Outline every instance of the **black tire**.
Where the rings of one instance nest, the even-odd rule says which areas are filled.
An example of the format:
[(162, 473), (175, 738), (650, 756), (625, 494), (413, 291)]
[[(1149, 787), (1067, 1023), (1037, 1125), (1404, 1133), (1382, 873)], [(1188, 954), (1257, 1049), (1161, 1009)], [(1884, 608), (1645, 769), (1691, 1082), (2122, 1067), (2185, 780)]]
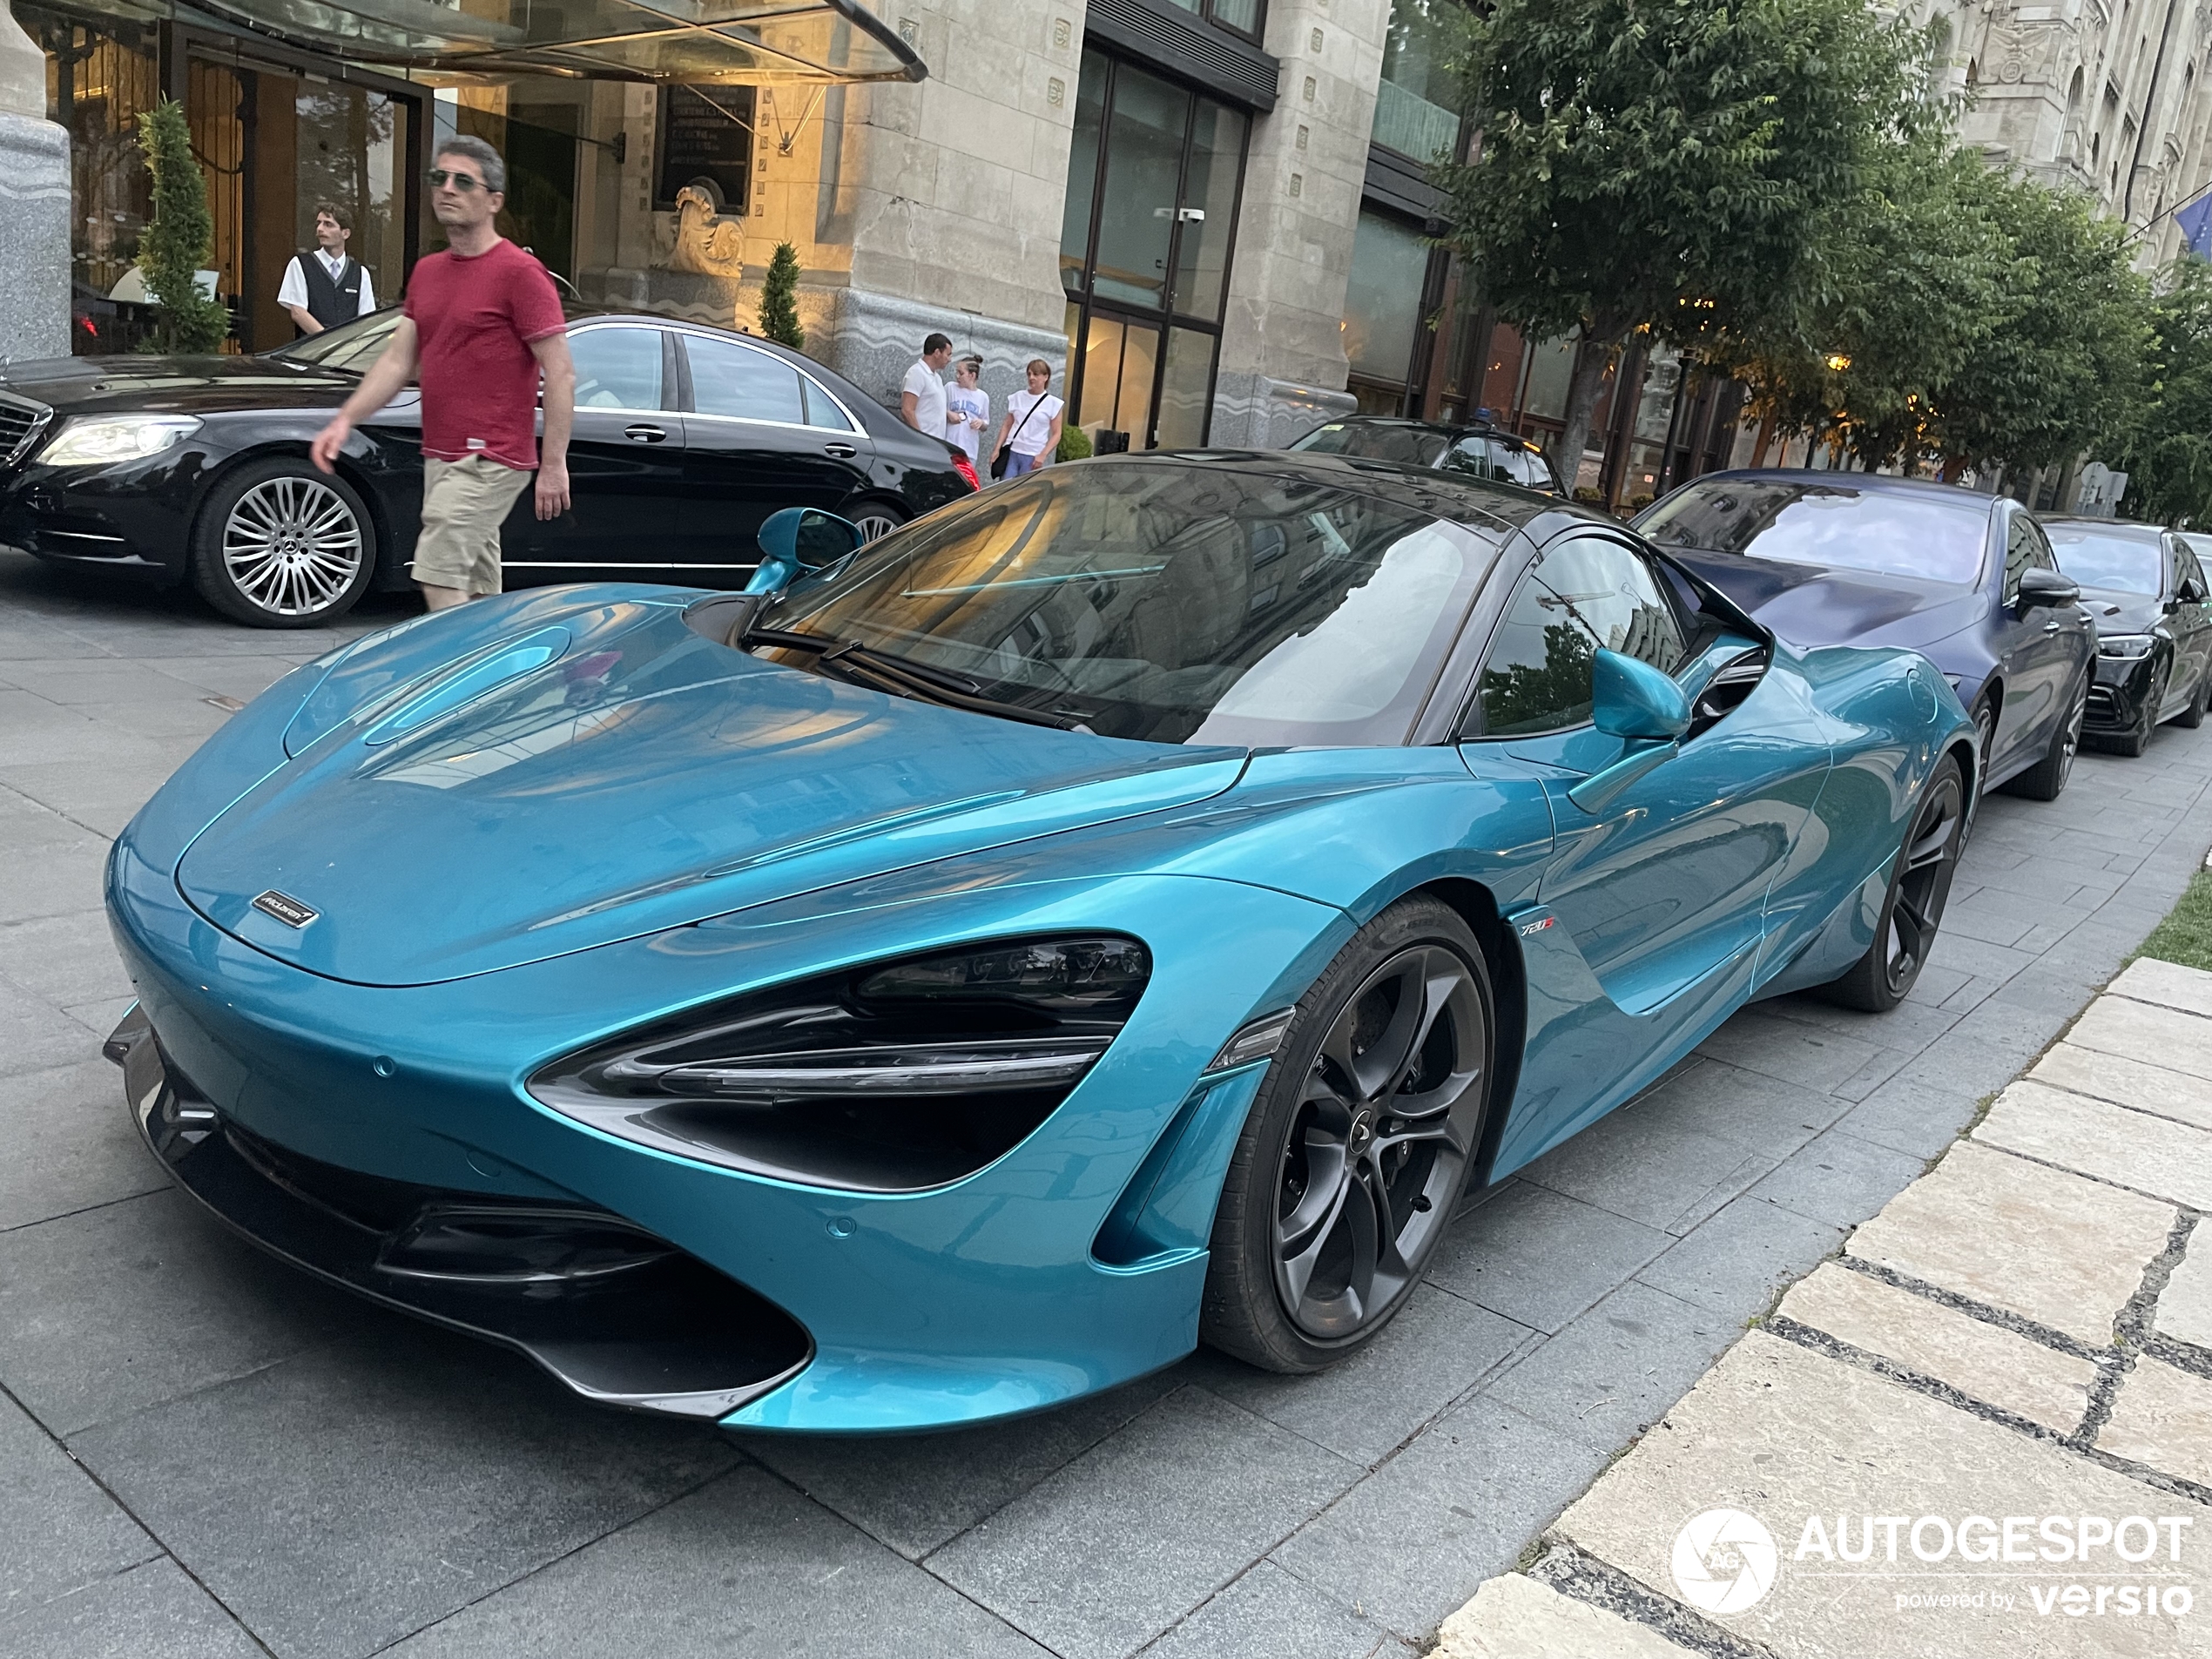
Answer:
[(2199, 729), (2206, 718), (2208, 697), (2212, 695), (2212, 665), (2209, 665), (2201, 674), (2195, 691), (2186, 709), (2174, 718), (2173, 724), (2186, 729)]
[(1962, 845), (1966, 818), (1964, 779), (1956, 756), (1946, 754), (1932, 774), (1914, 806), (1871, 944), (1846, 973), (1823, 988), (1831, 999), (1844, 1006), (1872, 1013), (1886, 1012), (1904, 1001), (1916, 981), (1938, 934)]
[(2125, 758), (2139, 758), (2147, 752), (2159, 724), (2158, 713), (2168, 688), (2170, 668), (2163, 665), (2155, 671), (2135, 724), (2126, 733), (2107, 738), (2103, 746)]
[(2005, 792), (2022, 798), (2041, 801), (2056, 800), (2064, 791), (2081, 742), (2090, 679), (2086, 671), (2073, 698), (2070, 715), (2057, 727), (2045, 754), (2033, 767), (2012, 779), (2002, 786)]
[(854, 509), (852, 522), (861, 529), (865, 543), (871, 543), (908, 522), (908, 516), (903, 510), (880, 501), (870, 500), (859, 504)]
[(1986, 787), (1996, 725), (1996, 714), (1986, 694), (1978, 699), (1970, 715), (1974, 729), (1974, 769), (1975, 786), (1967, 813), (1966, 836), (1970, 838), (1983, 799), (1988, 792)]
[(374, 521), (360, 495), (341, 477), (319, 472), (305, 459), (279, 456), (246, 464), (219, 482), (204, 502), (193, 531), (191, 568), (194, 584), (212, 607), (235, 621), (274, 630), (327, 624), (351, 610), (368, 590), (374, 577), (378, 552)]
[(1366, 1345), (1397, 1312), (1443, 1236), (1479, 1150), (1494, 1076), (1494, 1002), (1484, 954), (1464, 920), (1436, 900), (1414, 896), (1391, 907), (1351, 940), (1305, 993), (1253, 1103), (1231, 1159), (1213, 1228), (1199, 1330), (1209, 1344), (1271, 1372), (1315, 1372)]

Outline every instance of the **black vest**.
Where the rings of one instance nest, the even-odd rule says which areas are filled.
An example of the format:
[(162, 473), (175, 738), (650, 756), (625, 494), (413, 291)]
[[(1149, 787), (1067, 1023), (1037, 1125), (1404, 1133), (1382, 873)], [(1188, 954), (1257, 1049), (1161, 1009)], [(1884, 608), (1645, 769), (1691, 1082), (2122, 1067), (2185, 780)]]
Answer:
[(359, 316), (362, 267), (350, 257), (345, 259), (339, 279), (334, 280), (317, 252), (302, 252), (295, 257), (303, 274), (307, 293), (307, 309), (326, 329)]

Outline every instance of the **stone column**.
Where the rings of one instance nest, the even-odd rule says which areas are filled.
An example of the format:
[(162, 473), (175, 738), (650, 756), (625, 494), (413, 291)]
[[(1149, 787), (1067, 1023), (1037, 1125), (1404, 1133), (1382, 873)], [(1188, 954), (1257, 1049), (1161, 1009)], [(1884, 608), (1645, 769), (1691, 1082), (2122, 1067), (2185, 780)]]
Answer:
[(3, 9), (0, 9), (0, 270), (8, 273), (0, 286), (0, 366), (10, 361), (67, 354), (71, 312), (71, 183), (70, 145), (66, 131), (46, 118), (46, 66), (44, 54)]
[(1278, 105), (1254, 125), (1245, 176), (1211, 437), (1215, 447), (1279, 448), (1325, 419), (1352, 410), (1341, 329), (1390, 0), (1270, 0), (1266, 45), (1283, 64)]
[(847, 286), (829, 294), (829, 326), (821, 355), (833, 367), (895, 408), (900, 381), (928, 332), (941, 331), (986, 360), (983, 384), (997, 408), (1024, 385), (1021, 366), (1037, 357), (1053, 365), (1055, 388), (1064, 392), (1067, 348), (1059, 252), (1083, 23), (1083, 0), (904, 0), (884, 13), (913, 35), (931, 73), (923, 84), (853, 86), (843, 101), (838, 180), (824, 191), (821, 241), (841, 240), (850, 248)]

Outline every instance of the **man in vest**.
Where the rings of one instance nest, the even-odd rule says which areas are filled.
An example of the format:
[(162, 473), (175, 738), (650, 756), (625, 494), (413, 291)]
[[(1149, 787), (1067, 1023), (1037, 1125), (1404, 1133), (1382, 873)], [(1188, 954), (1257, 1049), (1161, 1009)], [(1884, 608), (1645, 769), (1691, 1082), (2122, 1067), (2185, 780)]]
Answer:
[(372, 283), (367, 270), (345, 253), (351, 229), (349, 216), (335, 205), (325, 202), (315, 206), (316, 250), (298, 253), (287, 264), (277, 300), (290, 314), (303, 334), (313, 334), (376, 309)]

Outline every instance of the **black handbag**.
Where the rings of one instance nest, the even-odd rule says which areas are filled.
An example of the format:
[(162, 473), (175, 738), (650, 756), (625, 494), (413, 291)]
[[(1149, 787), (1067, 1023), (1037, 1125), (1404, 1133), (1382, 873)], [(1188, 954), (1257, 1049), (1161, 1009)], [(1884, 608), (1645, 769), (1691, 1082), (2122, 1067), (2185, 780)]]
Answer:
[(1003, 480), (1010, 462), (1014, 440), (1019, 436), (1042, 406), (1044, 398), (1042, 395), (1033, 404), (1031, 409), (994, 455), (989, 464), (989, 475), (995, 481)]

